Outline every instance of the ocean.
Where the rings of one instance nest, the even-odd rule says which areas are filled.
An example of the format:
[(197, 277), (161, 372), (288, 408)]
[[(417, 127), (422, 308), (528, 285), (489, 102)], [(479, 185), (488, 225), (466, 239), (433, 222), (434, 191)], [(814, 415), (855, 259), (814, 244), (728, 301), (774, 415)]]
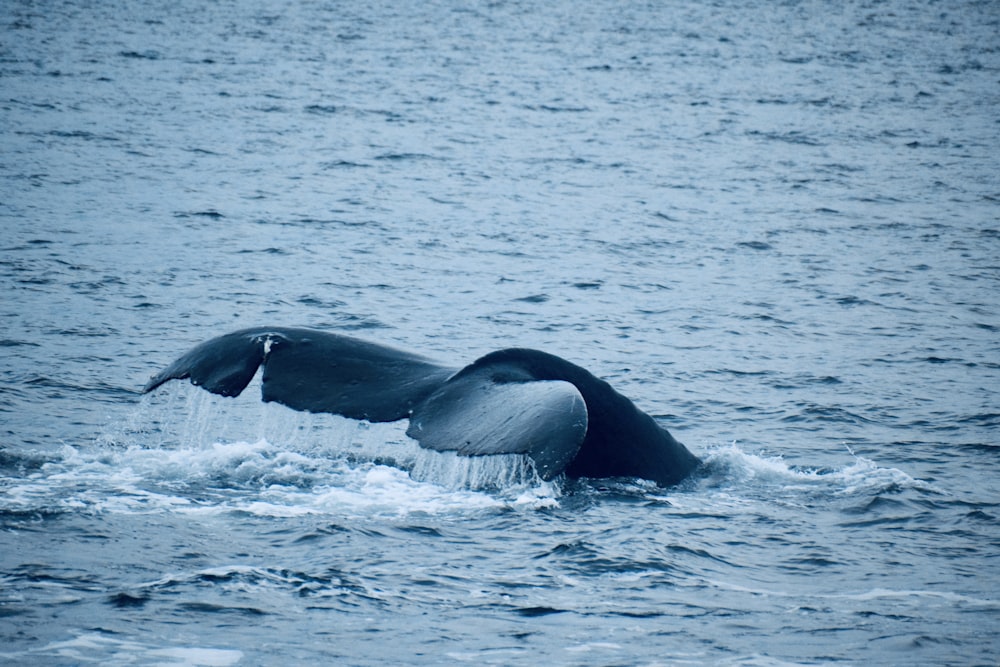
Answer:
[[(15, 665), (995, 665), (1000, 655), (1000, 6), (994, 1), (570, 2), (215, 2), (133, 3), (8, 0), (0, 10), (0, 574), (0, 663)], [(541, 480), (506, 458), (463, 458), (420, 449), (400, 424), (372, 424), (263, 404), (255, 384), (237, 399), (214, 396), (180, 381), (143, 396), (144, 382), (193, 345), (232, 330), (258, 325), (307, 326), (411, 350), (458, 368), (497, 348), (532, 347), (562, 356), (610, 382), (704, 460), (696, 475), (668, 489), (637, 479)]]

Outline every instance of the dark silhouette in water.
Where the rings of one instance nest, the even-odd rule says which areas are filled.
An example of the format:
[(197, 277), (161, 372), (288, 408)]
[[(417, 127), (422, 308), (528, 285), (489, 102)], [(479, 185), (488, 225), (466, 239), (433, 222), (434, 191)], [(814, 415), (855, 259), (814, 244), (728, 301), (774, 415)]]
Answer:
[(332, 413), (373, 422), (388, 422), (409, 418), (408, 434), (426, 448), (469, 456), (497, 454), (524, 454), (532, 459), (539, 475), (548, 480), (564, 472), (569, 477), (638, 477), (666, 486), (684, 480), (700, 463), (699, 459), (629, 400), (587, 371), (557, 356), (530, 349), (506, 349), (491, 353), (458, 371), (421, 356), (345, 336), (306, 329), (277, 327), (246, 329), (223, 335), (196, 346), (147, 382), (144, 394), (172, 379), (190, 378), (192, 383), (220, 396), (239, 396), (262, 365), (262, 400), (277, 402), (297, 410)]

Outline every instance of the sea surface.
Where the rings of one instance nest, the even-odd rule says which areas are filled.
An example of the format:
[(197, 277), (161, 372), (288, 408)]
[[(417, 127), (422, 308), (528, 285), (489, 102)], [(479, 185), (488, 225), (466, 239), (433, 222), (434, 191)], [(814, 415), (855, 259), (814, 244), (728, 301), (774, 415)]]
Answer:
[[(444, 2), (3, 0), (0, 20), (0, 663), (14, 665), (996, 665), (1000, 652), (1000, 4), (992, 0)], [(419, 450), (401, 424), (375, 425), (262, 404), (255, 386), (236, 399), (219, 398), (179, 381), (143, 397), (145, 380), (192, 346), (235, 328), (269, 324), (309, 326), (416, 351), (457, 367), (506, 346), (534, 347), (563, 356), (613, 383), (705, 461), (696, 476), (671, 489), (629, 479), (542, 482), (510, 459), (467, 459)]]

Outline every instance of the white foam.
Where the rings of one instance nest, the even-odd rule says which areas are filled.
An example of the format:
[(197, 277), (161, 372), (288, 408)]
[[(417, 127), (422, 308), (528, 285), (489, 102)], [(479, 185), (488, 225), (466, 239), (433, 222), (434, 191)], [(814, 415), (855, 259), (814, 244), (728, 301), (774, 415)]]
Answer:
[(709, 470), (711, 483), (727, 484), (737, 482), (742, 485), (776, 486), (787, 492), (823, 492), (835, 495), (876, 494), (885, 491), (912, 488), (922, 490), (934, 490), (929, 483), (912, 477), (902, 470), (880, 466), (870, 459), (858, 456), (847, 450), (854, 460), (842, 468), (834, 470), (804, 469), (791, 466), (780, 456), (747, 453), (735, 443), (710, 450), (705, 458)]
[[(416, 513), (439, 515), (512, 507), (534, 509), (558, 505), (558, 485), (542, 482), (509, 461), (488, 461), (486, 456), (474, 462), (484, 467), (461, 470), (460, 462), (452, 461), (436, 471), (443, 475), (444, 485), (435, 480), (432, 466), (425, 466), (423, 479), (417, 479), (404, 469), (316, 447), (313, 451), (287, 451), (284, 446), (261, 439), (255, 441), (217, 442), (187, 447), (99, 446), (92, 448), (63, 447), (61, 459), (46, 464), (39, 472), (8, 487), (3, 502), (6, 507), (29, 511), (45, 508), (91, 512), (134, 513), (167, 512), (205, 514), (239, 512), (266, 517), (291, 517), (315, 514), (362, 516), (398, 516)], [(473, 487), (481, 484), (491, 491), (485, 492)], [(511, 479), (520, 483), (500, 488)], [(447, 460), (448, 456), (428, 451)]]
[(56, 642), (20, 653), (0, 653), (0, 657), (9, 659), (12, 664), (33, 662), (43, 656), (90, 663), (113, 664), (144, 664), (174, 667), (227, 667), (239, 663), (245, 655), (241, 650), (233, 649), (201, 647), (157, 647), (135, 641), (118, 639), (95, 633), (83, 633), (70, 640)]
[(799, 591), (786, 591), (747, 586), (708, 578), (705, 582), (719, 589), (750, 594), (757, 596), (785, 598), (795, 598), (804, 597), (829, 600), (867, 601), (889, 599), (909, 602), (915, 605), (925, 605), (930, 600), (937, 600), (947, 604), (957, 604), (1000, 609), (1000, 601), (973, 597), (948, 591), (914, 590), (897, 590), (881, 588), (852, 592), (820, 593), (812, 592), (805, 594)]
[[(116, 488), (118, 501), (102, 509), (124, 511), (138, 506), (194, 512), (241, 511), (262, 516), (288, 517), (314, 513), (358, 512), (379, 513), (437, 512), (503, 506), (531, 509), (558, 505), (559, 485), (540, 481), (526, 456), (465, 457), (422, 449), (405, 434), (406, 423), (372, 424), (330, 415), (298, 412), (276, 404), (260, 403), (254, 382), (238, 399), (221, 398), (185, 383), (172, 383), (143, 399), (136, 411), (101, 439), (98, 454), (67, 448), (62, 459), (76, 475), (97, 467)], [(228, 496), (213, 505), (185, 503), (185, 486), (212, 487)], [(176, 500), (163, 488), (179, 490)]]
[[(3, 501), (7, 507), (120, 512), (182, 512), (213, 513), (239, 511), (266, 517), (291, 517), (314, 514), (398, 515), (412, 513), (436, 514), (502, 507), (533, 509), (558, 506), (559, 485), (540, 481), (528, 457), (513, 455), (469, 457), (423, 449), (405, 435), (406, 423), (370, 424), (331, 415), (314, 415), (260, 402), (255, 394), (227, 400), (183, 383), (173, 383), (172, 390), (155, 399), (149, 398), (114, 431), (89, 448), (62, 447), (61, 459), (46, 464), (37, 472), (10, 485)], [(832, 496), (872, 495), (902, 489), (930, 490), (930, 485), (903, 472), (850, 453), (852, 459), (839, 469), (818, 470), (792, 466), (780, 456), (746, 452), (735, 443), (710, 450), (705, 458), (709, 476), (695, 482), (699, 488), (713, 488), (716, 503), (725, 495), (735, 504), (750, 498), (743, 489), (767, 489), (776, 502), (804, 503), (817, 494)], [(639, 484), (634, 492), (655, 494), (663, 491)]]
[(588, 653), (596, 651), (621, 651), (624, 647), (620, 644), (609, 642), (588, 642), (565, 647), (566, 652), (579, 653)]
[(985, 607), (1000, 610), (1000, 601), (973, 597), (948, 591), (914, 590), (895, 590), (879, 588), (853, 593), (835, 594), (830, 597), (864, 601), (882, 599), (909, 599), (919, 604), (923, 601), (930, 600), (938, 600), (953, 604), (959, 604)]
[(151, 649), (146, 652), (150, 657), (167, 658), (174, 662), (163, 664), (169, 664), (212, 667), (227, 667), (238, 663), (243, 657), (243, 652), (238, 650), (195, 648), (165, 648), (161, 649)]
[[(353, 514), (398, 516), (415, 513), (434, 515), (504, 507), (503, 501), (488, 494), (471, 491), (455, 491), (434, 484), (415, 481), (403, 470), (388, 466), (372, 464), (353, 469), (342, 477), (343, 484), (318, 486), (307, 490), (273, 487), (263, 491), (262, 497), (272, 499), (274, 505), (325, 514)], [(262, 508), (255, 502), (240, 507), (246, 512)], [(273, 505), (262, 507), (267, 512), (273, 512)]]

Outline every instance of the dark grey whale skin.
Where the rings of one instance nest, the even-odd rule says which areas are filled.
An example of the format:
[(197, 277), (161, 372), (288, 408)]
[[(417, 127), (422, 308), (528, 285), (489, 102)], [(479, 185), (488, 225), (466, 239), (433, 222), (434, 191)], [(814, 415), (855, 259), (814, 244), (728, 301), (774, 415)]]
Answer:
[(565, 359), (537, 350), (514, 348), (495, 351), (460, 369), (442, 365), (425, 357), (342, 335), (302, 328), (258, 327), (231, 332), (198, 345), (150, 379), (142, 392), (150, 392), (171, 379), (185, 379), (213, 393), (225, 396), (239, 396), (262, 366), (262, 400), (274, 401), (297, 410), (338, 414), (350, 418), (383, 423), (409, 418), (408, 434), (426, 448), (469, 456), (497, 454), (527, 454), (544, 480), (564, 474), (570, 478), (631, 477), (645, 479), (666, 487), (684, 480), (699, 466), (700, 460), (648, 415), (604, 381)]

